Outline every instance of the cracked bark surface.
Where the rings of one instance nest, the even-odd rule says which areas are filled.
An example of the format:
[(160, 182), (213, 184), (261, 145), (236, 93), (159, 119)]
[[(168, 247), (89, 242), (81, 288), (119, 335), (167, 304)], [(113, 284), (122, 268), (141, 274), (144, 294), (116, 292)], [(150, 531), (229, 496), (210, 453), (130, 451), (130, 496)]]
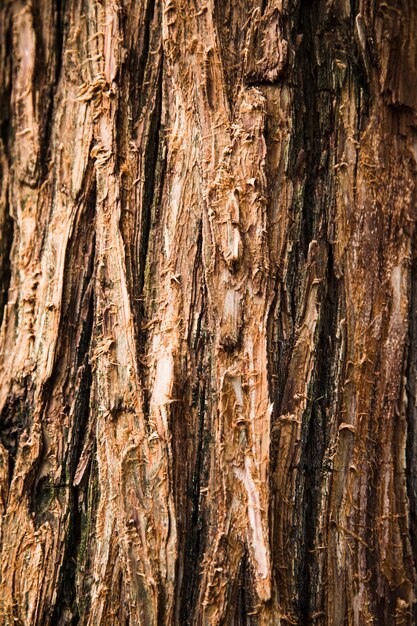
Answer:
[(417, 205), (417, 6), (410, 1), (280, 0), (3, 0), (0, 6), (0, 546), (0, 622), (8, 626), (136, 626), (167, 625), (218, 626), (415, 624), (416, 620), (417, 508)]

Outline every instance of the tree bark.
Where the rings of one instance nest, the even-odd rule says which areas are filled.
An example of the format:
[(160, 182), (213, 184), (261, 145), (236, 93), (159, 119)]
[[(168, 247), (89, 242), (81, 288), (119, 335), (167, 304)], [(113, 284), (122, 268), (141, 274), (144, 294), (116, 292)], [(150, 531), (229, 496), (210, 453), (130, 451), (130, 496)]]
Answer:
[(0, 200), (0, 616), (6, 626), (226, 625), (230, 626), (416, 624), (417, 502), (417, 193), (417, 6), (414, 1), (340, 0), (3, 0), (0, 7), (0, 166), (2, 177)]

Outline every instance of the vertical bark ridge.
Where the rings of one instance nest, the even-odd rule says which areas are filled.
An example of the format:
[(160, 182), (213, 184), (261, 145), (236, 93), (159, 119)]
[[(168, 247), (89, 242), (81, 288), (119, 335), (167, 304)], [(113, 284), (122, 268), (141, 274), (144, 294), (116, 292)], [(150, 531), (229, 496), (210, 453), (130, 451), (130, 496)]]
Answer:
[[(344, 574), (334, 577), (331, 589), (335, 599), (329, 607), (328, 620), (369, 620), (373, 614), (381, 621), (408, 619), (414, 598), (414, 570), (410, 569), (408, 536), (400, 530), (406, 522), (406, 497), (403, 460), (399, 451), (403, 445), (405, 433), (405, 407), (402, 397), (402, 367), (406, 337), (406, 323), (400, 312), (407, 306), (409, 274), (407, 261), (411, 241), (409, 232), (399, 237), (405, 214), (413, 210), (411, 200), (415, 183), (406, 138), (391, 134), (396, 115), (385, 99), (384, 74), (390, 73), (389, 58), (381, 55), (381, 24), (387, 16), (367, 5), (355, 19), (357, 45), (372, 96), (367, 115), (359, 125), (361, 133), (359, 145), (349, 131), (356, 127), (357, 95), (350, 91), (351, 106), (341, 114), (339, 126), (344, 133), (342, 166), (337, 169), (337, 182), (340, 193), (337, 199), (337, 213), (348, 211), (341, 221), (335, 253), (336, 263), (343, 268), (347, 308), (347, 377), (342, 395), (344, 408), (335, 462), (340, 477), (332, 483), (330, 511), (329, 556), (333, 558), (333, 571)], [(348, 199), (347, 178), (357, 159), (354, 201)], [(371, 36), (377, 41), (374, 51), (380, 65), (380, 73), (374, 71), (369, 51)], [(375, 559), (382, 573), (376, 584)], [(406, 111), (402, 122), (414, 124)], [(366, 562), (368, 575), (358, 574), (363, 571)], [(352, 158), (356, 150), (359, 158)], [(383, 203), (386, 212), (380, 212)]]

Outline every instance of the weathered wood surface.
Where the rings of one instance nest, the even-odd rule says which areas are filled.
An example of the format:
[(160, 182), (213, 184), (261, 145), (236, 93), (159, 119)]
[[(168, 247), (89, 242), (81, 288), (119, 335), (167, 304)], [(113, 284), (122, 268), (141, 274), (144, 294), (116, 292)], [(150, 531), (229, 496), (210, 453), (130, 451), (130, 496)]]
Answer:
[(414, 1), (280, 0), (3, 0), (0, 6), (0, 164), (2, 180), (0, 196), (0, 462), (0, 624), (32, 626), (67, 625), (350, 625), (415, 623), (417, 536), (417, 265), (415, 240), (417, 155), (417, 6)]

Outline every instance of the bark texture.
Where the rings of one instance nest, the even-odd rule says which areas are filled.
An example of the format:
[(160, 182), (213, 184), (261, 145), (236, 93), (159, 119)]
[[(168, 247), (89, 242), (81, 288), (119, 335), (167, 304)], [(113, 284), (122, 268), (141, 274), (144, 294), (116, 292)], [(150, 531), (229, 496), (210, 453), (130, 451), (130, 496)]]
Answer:
[(412, 0), (80, 0), (2, 0), (0, 7), (0, 320), (0, 622), (6, 626), (162, 626), (371, 625), (416, 623), (417, 499), (417, 161), (417, 4)]

